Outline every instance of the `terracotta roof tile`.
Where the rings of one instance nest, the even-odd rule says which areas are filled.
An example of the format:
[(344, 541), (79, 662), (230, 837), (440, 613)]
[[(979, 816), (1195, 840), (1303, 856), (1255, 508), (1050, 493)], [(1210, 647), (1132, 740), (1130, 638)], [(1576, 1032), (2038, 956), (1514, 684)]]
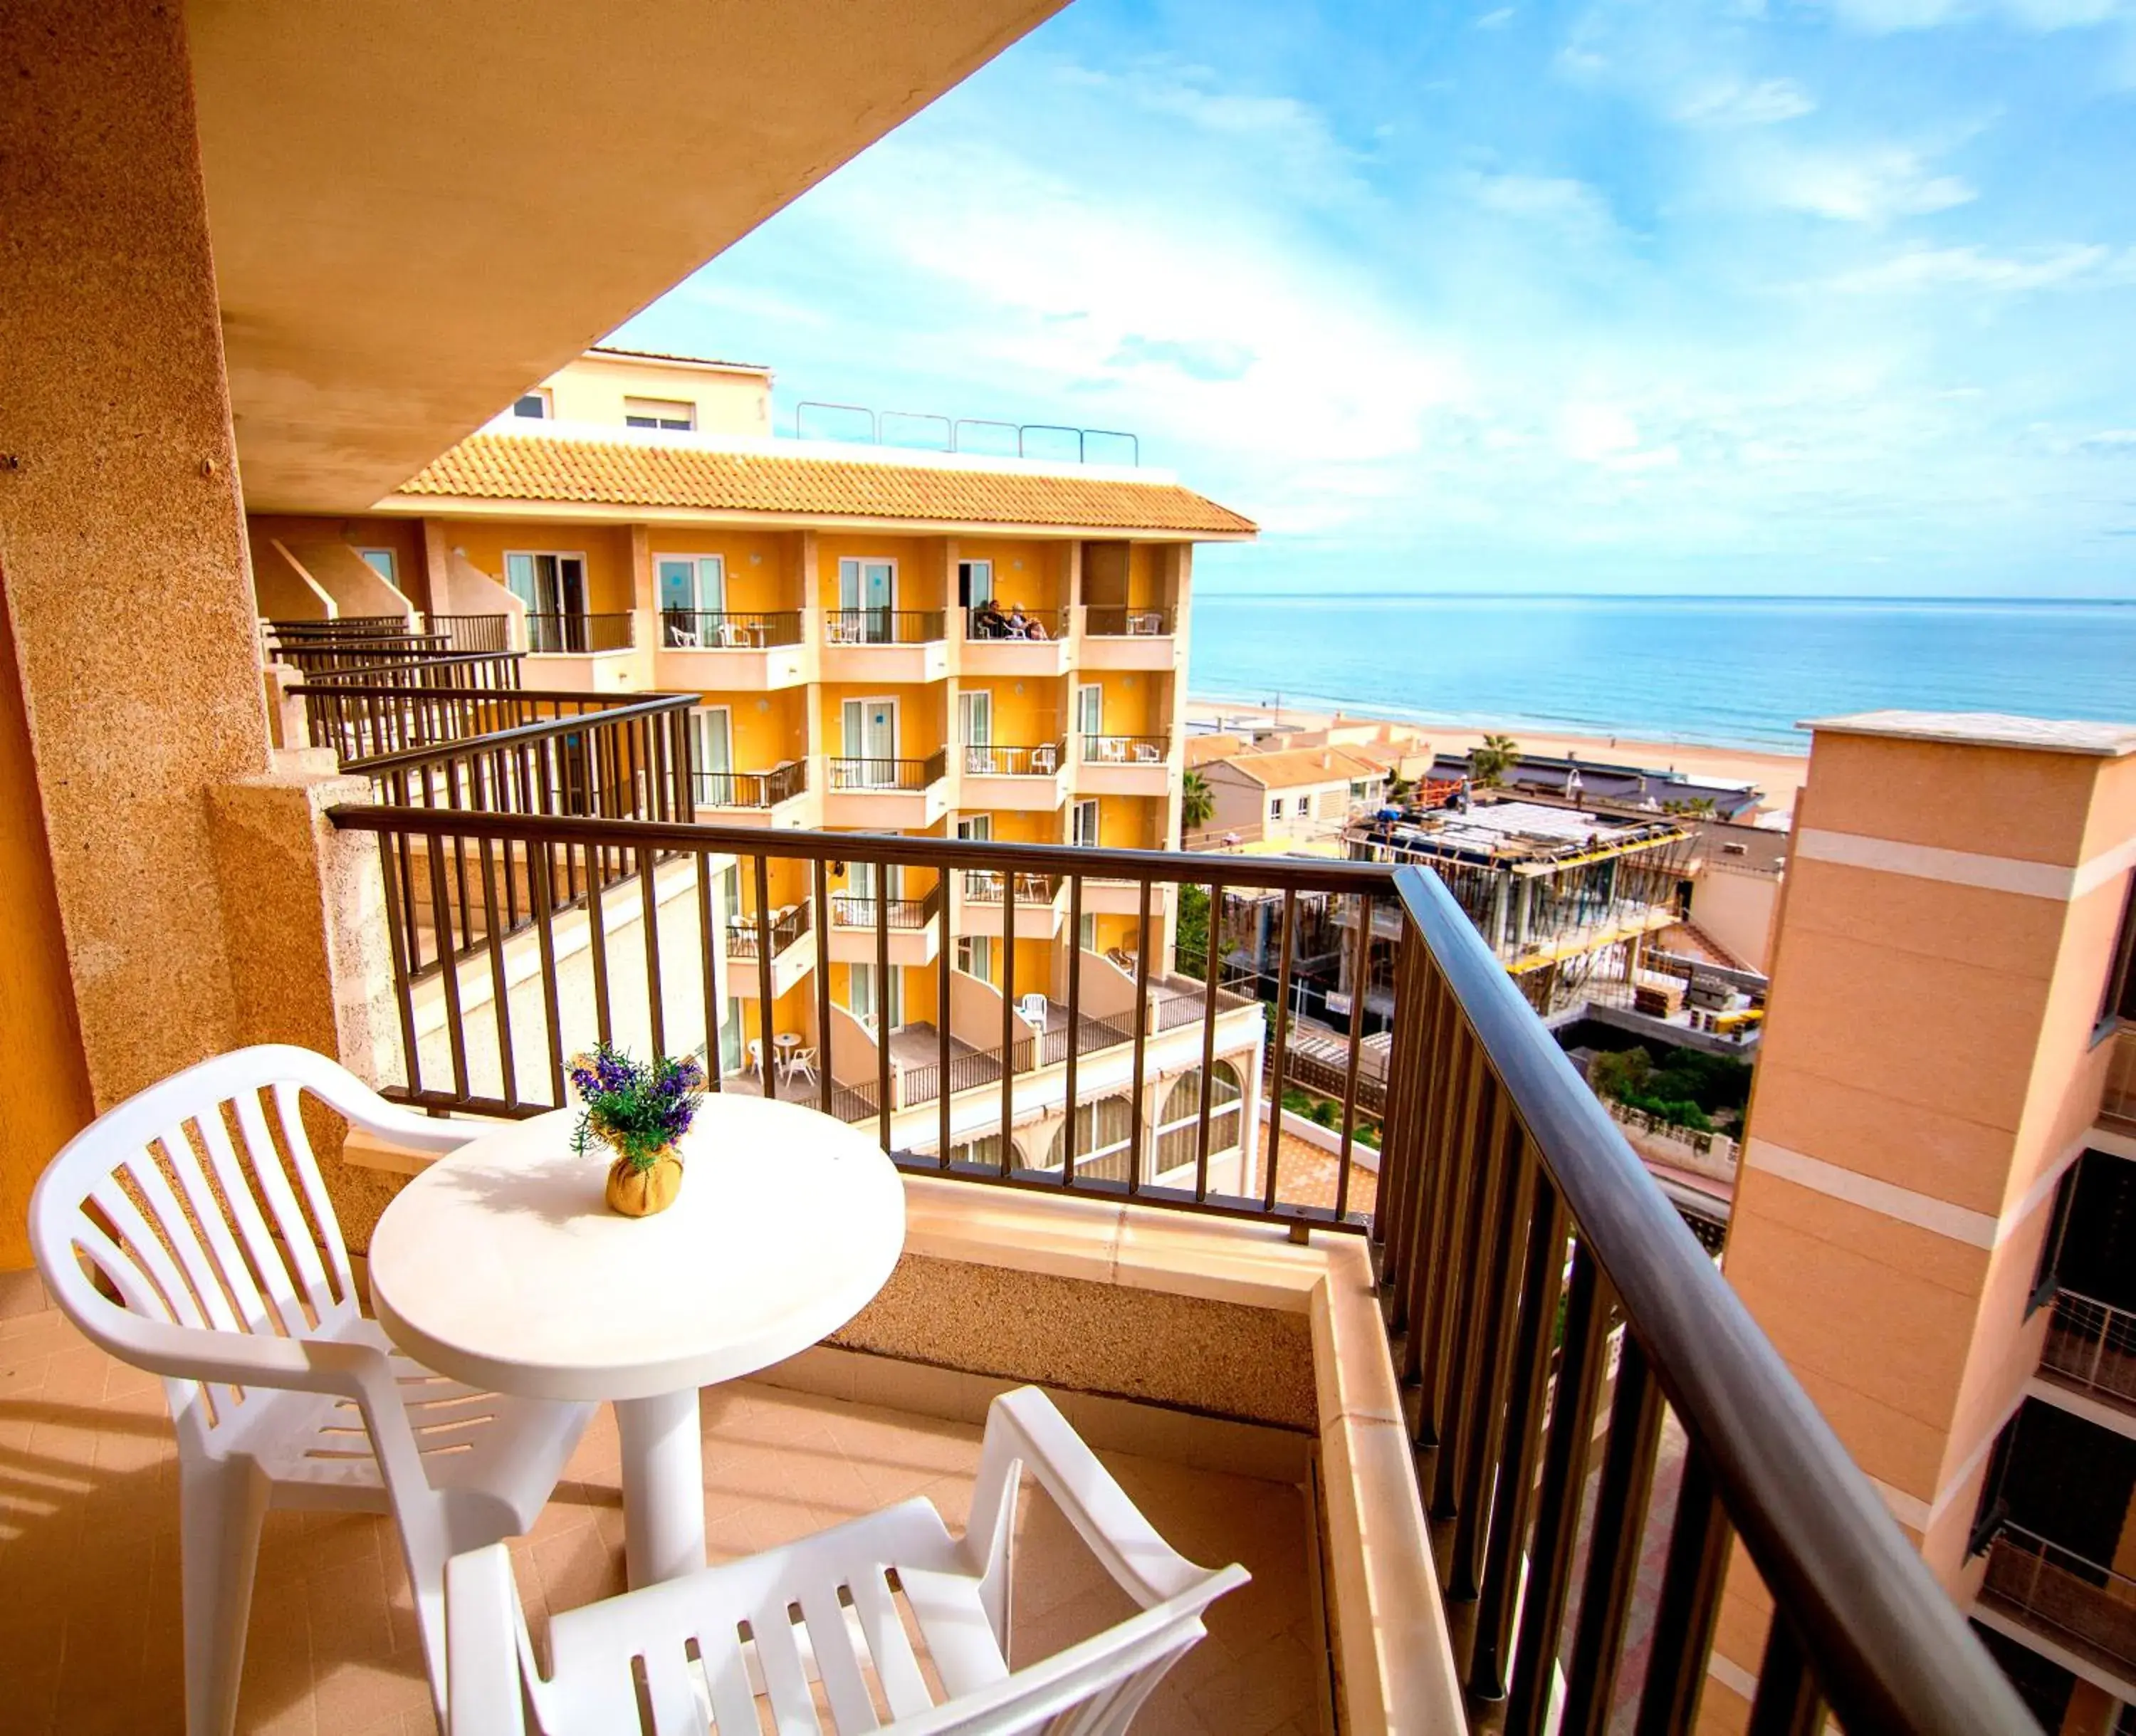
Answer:
[(1367, 780), (1384, 776), (1386, 768), (1361, 758), (1342, 747), (1318, 747), (1240, 753), (1221, 763), (1269, 789), (1286, 789), (1344, 781)]
[(806, 457), (695, 447), (478, 433), (444, 454), (396, 491), (405, 496), (687, 508), (786, 516), (1172, 532), (1184, 534), (1251, 535), (1253, 522), (1175, 484)]

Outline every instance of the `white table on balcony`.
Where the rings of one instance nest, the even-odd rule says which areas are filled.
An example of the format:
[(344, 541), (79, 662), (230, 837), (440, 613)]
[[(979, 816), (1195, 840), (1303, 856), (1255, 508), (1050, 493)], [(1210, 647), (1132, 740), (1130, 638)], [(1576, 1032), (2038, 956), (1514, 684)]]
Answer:
[(876, 1143), (842, 1123), (793, 1104), (721, 1093), (706, 1098), (683, 1145), (685, 1179), (675, 1205), (651, 1218), (629, 1220), (604, 1208), (605, 1162), (570, 1149), (575, 1110), (560, 1111), (488, 1132), (416, 1177), (388, 1206), (371, 1238), (370, 1274), (376, 1315), (400, 1349), (440, 1372), (478, 1388), (532, 1397), (611, 1402), (619, 1421), (629, 1582), (634, 1587), (696, 1571), (706, 1563), (699, 1388), (760, 1371), (817, 1343), (854, 1316), (886, 1281), (904, 1245), (904, 1197), (899, 1175)]

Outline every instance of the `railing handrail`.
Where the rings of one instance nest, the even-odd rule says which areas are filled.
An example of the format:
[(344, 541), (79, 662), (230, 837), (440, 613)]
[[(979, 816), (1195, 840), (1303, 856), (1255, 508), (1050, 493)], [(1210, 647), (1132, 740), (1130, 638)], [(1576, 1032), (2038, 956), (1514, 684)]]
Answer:
[[(449, 670), (477, 664), (519, 666), (526, 654), (515, 649), (457, 652), (395, 659), (381, 663), (301, 671), (307, 683), (347, 686), (352, 678), (396, 673), (420, 673), (438, 669)], [(398, 691), (421, 690), (406, 683), (391, 683)]]
[(410, 687), (402, 685), (357, 686), (308, 683), (289, 686), (284, 692), (290, 696), (497, 703), (529, 701), (536, 703), (575, 702), (603, 712), (643, 703), (648, 696), (643, 693), (608, 693), (561, 689)]
[(449, 742), (345, 762), (342, 770), (354, 775), (381, 776), (474, 756), (592, 727), (691, 709), (699, 702), (697, 694), (637, 696), (632, 703), (455, 739)]
[(1576, 1224), (1576, 1233), (1608, 1280), (1666, 1398), (1707, 1465), (1726, 1512), (1805, 1652), (1816, 1680), (1844, 1729), (1998, 1734), (2028, 1729), (2030, 1715), (1770, 1342), (1713, 1265), (1443, 883), (1414, 865), (1395, 870), (1393, 883)]
[(2136, 1311), (2109, 1303), (2057, 1281), (2053, 1299), (2057, 1305), (2065, 1299), (2098, 1310), (2108, 1316), (2119, 1316), (2124, 1319), (2136, 1320)]
[[(420, 808), (359, 803), (330, 809), (328, 818), (340, 829), (454, 836), (517, 843), (552, 842), (634, 850), (732, 850), (784, 860), (840, 859), (857, 855), (891, 866), (938, 869), (998, 868), (1095, 878), (1094, 864), (1117, 870), (1114, 877), (1129, 884), (1143, 878), (1168, 884), (1208, 882), (1210, 858), (1179, 853), (932, 838), (902, 834), (829, 834), (713, 824)], [(1274, 889), (1386, 895), (1392, 872), (1382, 865), (1303, 858), (1255, 858), (1250, 864), (1251, 883)]]

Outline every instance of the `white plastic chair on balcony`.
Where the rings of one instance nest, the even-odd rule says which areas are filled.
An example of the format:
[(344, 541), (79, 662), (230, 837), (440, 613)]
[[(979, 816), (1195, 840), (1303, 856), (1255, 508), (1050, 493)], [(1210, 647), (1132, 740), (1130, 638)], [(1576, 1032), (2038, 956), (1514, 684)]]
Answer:
[(750, 640), (747, 630), (738, 624), (721, 620), (716, 626), (716, 635), (720, 647), (725, 649), (742, 649), (750, 647)]
[(693, 629), (687, 629), (671, 624), (668, 629), (669, 644), (672, 648), (686, 649), (701, 649), (701, 639), (699, 632)]
[[(1041, 1392), (1029, 1387), (997, 1398), (990, 1406), (968, 1529), (955, 1540), (924, 1496), (760, 1554), (551, 1617), (549, 1675), (540, 1672), (502, 1544), (457, 1557), (448, 1568), (452, 1736), (525, 1736), (522, 1683), (541, 1736), (600, 1736), (641, 1728), (634, 1665), (642, 1663), (654, 1736), (760, 1729), (758, 1695), (766, 1698), (780, 1731), (818, 1729), (809, 1682), (817, 1680), (839, 1731), (877, 1729), (871, 1686), (889, 1708), (891, 1736), (999, 1736), (1042, 1729), (1119, 1736), (1170, 1667), (1202, 1637), (1206, 1607), (1250, 1578), (1241, 1565), (1203, 1569), (1171, 1549)], [(1141, 1613), (1066, 1650), (1012, 1670), (1007, 1661), (1016, 1498), (1022, 1470), (1034, 1476)], [(935, 1704), (886, 1576), (894, 1573), (946, 1698)]]
[(805, 1075), (811, 1085), (818, 1082), (815, 1064), (818, 1051), (814, 1046), (803, 1045), (794, 1048), (780, 1061), (781, 1070), (785, 1079), (790, 1082), (799, 1075)]
[(234, 1724), (260, 1526), (269, 1507), (394, 1514), (397, 1520), (437, 1707), (445, 1707), (444, 1570), (449, 1556), (527, 1531), (547, 1498), (594, 1408), (484, 1394), (440, 1377), (395, 1351), (380, 1325), (361, 1313), (347, 1249), (300, 1116), (301, 1092), (393, 1144), (443, 1155), (472, 1138), (472, 1130), (396, 1108), (330, 1060), (302, 1048), (276, 1045), (245, 1048), (178, 1072), (106, 1113), (70, 1142), (42, 1174), (30, 1205), (31, 1241), (44, 1280), (73, 1324), (115, 1358), (163, 1376), (178, 1447), (187, 1715), (190, 1736), (224, 1736)]
[(1058, 769), (1058, 757), (1056, 747), (1052, 744), (1042, 744), (1032, 749), (1032, 761), (1035, 775), (1052, 776)]
[(1164, 756), (1161, 750), (1151, 742), (1138, 742), (1134, 745), (1134, 756), (1137, 763), (1148, 765), (1162, 764)]
[(1020, 998), (1017, 1007), (1017, 1015), (1039, 1035), (1042, 1036), (1046, 1031), (1049, 1014), (1049, 1002), (1046, 994), (1041, 992), (1028, 994)]
[(765, 1076), (764, 1045), (761, 1039), (749, 1039), (745, 1046), (747, 1071), (755, 1073), (760, 1082)]

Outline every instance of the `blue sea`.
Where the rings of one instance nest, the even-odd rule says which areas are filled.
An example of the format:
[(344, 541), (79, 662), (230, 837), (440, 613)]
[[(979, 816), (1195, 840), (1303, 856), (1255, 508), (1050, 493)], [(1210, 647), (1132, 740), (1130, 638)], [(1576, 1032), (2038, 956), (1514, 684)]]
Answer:
[(1195, 597), (1190, 680), (1193, 698), (1350, 712), (1470, 727), (1488, 725), (1803, 752), (1800, 720), (1871, 709), (1968, 710), (2136, 722), (2136, 602), (1548, 596), (1227, 596), (1203, 591)]

